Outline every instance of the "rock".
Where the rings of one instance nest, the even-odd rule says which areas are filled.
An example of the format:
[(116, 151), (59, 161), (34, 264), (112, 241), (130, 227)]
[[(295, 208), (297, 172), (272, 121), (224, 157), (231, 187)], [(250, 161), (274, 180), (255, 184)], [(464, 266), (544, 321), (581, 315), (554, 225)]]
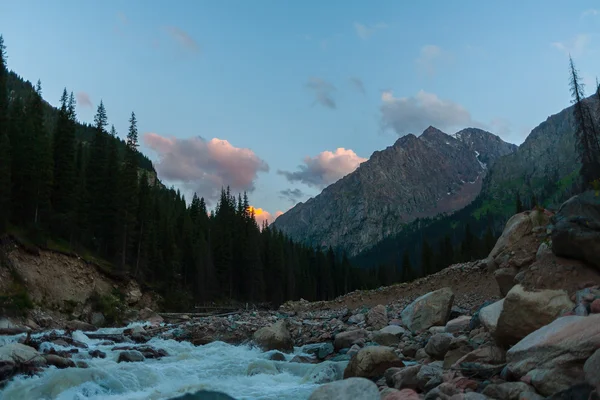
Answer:
[(24, 363), (30, 363), (31, 366), (40, 367), (46, 365), (46, 360), (38, 351), (31, 347), (20, 343), (11, 343), (0, 347), (0, 362), (5, 361), (9, 361), (13, 362), (17, 365)]
[(80, 330), (78, 331), (89, 332), (93, 332), (98, 330), (99, 329), (95, 326), (91, 324), (82, 321), (76, 320), (71, 320), (66, 323), (65, 328), (73, 331)]
[(322, 384), (340, 380), (342, 379), (343, 371), (338, 365), (332, 364), (318, 364), (315, 368), (310, 374), (308, 380), (316, 384)]
[(519, 396), (518, 400), (542, 400), (546, 399), (542, 396), (533, 391), (527, 391), (525, 392), (521, 392)]
[(351, 378), (338, 381), (332, 382), (319, 387), (313, 392), (309, 398), (309, 400), (345, 400), (349, 399), (358, 400), (380, 400), (380, 395), (376, 384), (369, 380), (364, 378)]
[(504, 364), (506, 360), (506, 351), (499, 347), (491, 345), (487, 345), (478, 348), (470, 352), (457, 361), (454, 365), (458, 367), (462, 363), (467, 363), (472, 362), (485, 364), (496, 365)]
[(125, 350), (120, 353), (118, 359), (117, 363), (124, 362), (141, 362), (145, 360), (145, 359), (142, 353), (136, 350)]
[(354, 330), (339, 333), (335, 336), (334, 343), (334, 347), (336, 351), (343, 348), (348, 348), (352, 346), (356, 342), (367, 337), (367, 331), (363, 329)]
[(138, 302), (142, 297), (142, 293), (139, 286), (136, 281), (132, 280), (130, 280), (125, 290), (125, 301), (126, 301), (128, 305), (132, 305)]
[[(507, 353), (507, 368), (510, 374), (518, 378), (527, 376), (534, 386), (542, 395), (549, 396), (555, 394), (557, 390), (565, 390), (568, 386), (567, 382), (558, 382), (556, 377), (563, 376), (573, 379), (584, 379), (583, 364), (588, 360), (600, 346), (600, 314), (593, 314), (587, 317), (575, 316), (564, 316), (530, 334), (515, 345)], [(553, 376), (554, 381), (552, 387), (545, 385), (543, 381), (548, 379)]]
[(361, 347), (356, 344), (354, 344), (348, 351), (346, 354), (351, 357), (358, 353), (360, 351)]
[(507, 267), (505, 268), (500, 268), (494, 272), (494, 276), (498, 285), (500, 292), (503, 297), (507, 295), (510, 290), (515, 284), (515, 277), (519, 271), (514, 267)]
[(406, 330), (400, 326), (396, 325), (388, 325), (387, 327), (381, 328), (379, 332), (392, 334), (400, 338), (404, 337), (403, 336), (406, 332)]
[(401, 367), (405, 365), (391, 347), (380, 346), (370, 346), (362, 349), (351, 359), (344, 372), (344, 379), (353, 377), (376, 378), (383, 376), (385, 372), (388, 368)]
[(410, 343), (402, 348), (402, 353), (407, 357), (411, 358), (415, 358), (417, 352), (423, 348), (416, 343)]
[(302, 352), (309, 354), (313, 354), (317, 356), (321, 360), (325, 359), (326, 357), (334, 352), (334, 348), (333, 343), (327, 342), (325, 343), (311, 344), (303, 346)]
[(600, 196), (597, 196), (595, 191), (588, 191), (571, 198), (561, 205), (560, 209), (553, 218), (554, 226), (552, 233), (552, 250), (556, 255), (581, 260), (600, 269)]
[(445, 326), (431, 326), (427, 331), (432, 335), (440, 334), (445, 333)]
[(398, 345), (400, 341), (399, 337), (393, 334), (379, 331), (378, 331), (374, 333), (373, 332), (372, 341), (380, 345), (385, 346), (394, 346)]
[(434, 359), (439, 360), (443, 360), (450, 347), (452, 340), (452, 336), (448, 334), (436, 334), (430, 338), (425, 347), (425, 352)]
[(581, 316), (587, 316), (589, 313), (587, 308), (584, 304), (580, 304), (576, 306), (576, 307), (573, 311), (574, 315)]
[(360, 313), (358, 314), (353, 315), (348, 319), (348, 323), (355, 324), (359, 324), (365, 322), (365, 314)]
[(410, 389), (404, 389), (400, 390), (395, 390), (392, 392), (381, 397), (382, 400), (419, 400), (420, 398), (418, 394), (414, 390)]
[(152, 324), (157, 325), (164, 322), (164, 319), (150, 308), (144, 308), (139, 312), (138, 317), (138, 319), (149, 322)]
[(537, 252), (536, 253), (536, 261), (538, 261), (544, 258), (553, 254), (552, 252), (551, 245), (551, 241), (549, 242), (542, 242), (538, 248)]
[(74, 367), (76, 366), (72, 359), (64, 358), (54, 354), (45, 354), (44, 357), (45, 358), (48, 365), (51, 365), (57, 367), (58, 369), (62, 369)]
[(293, 351), (293, 342), (286, 325), (285, 320), (280, 320), (270, 326), (265, 327), (258, 330), (254, 333), (253, 338), (254, 340), (263, 351), (278, 350), (289, 353)]
[(588, 358), (584, 365), (584, 372), (587, 383), (595, 387), (600, 392), (600, 348), (594, 352), (594, 354)]
[(467, 393), (455, 395), (450, 398), (450, 400), (486, 400), (490, 399), (486, 396), (480, 393), (474, 392), (465, 392)]
[(106, 353), (103, 352), (99, 350), (92, 350), (87, 353), (93, 358), (106, 358)]
[(428, 359), (429, 355), (427, 353), (424, 348), (419, 348), (416, 353), (415, 355), (415, 359), (421, 361), (419, 360), (423, 360)]
[(418, 389), (418, 381), (417, 376), (422, 366), (417, 364), (418, 365), (409, 366), (401, 368), (392, 368), (388, 369), (385, 373), (386, 382), (388, 386), (392, 387), (396, 389), (403, 389), (407, 388), (412, 389)]
[(547, 400), (600, 400), (600, 395), (596, 392), (594, 392), (594, 388), (588, 384), (582, 383), (584, 384), (576, 384), (561, 392), (557, 393), (552, 396), (547, 398)]
[(592, 313), (599, 314), (600, 312), (600, 299), (595, 299), (590, 305), (590, 312)]
[(550, 323), (561, 315), (573, 309), (575, 305), (570, 299), (565, 291), (555, 290), (543, 290), (535, 292), (527, 292), (520, 284), (513, 287), (504, 300), (503, 308), (499, 318), (495, 335), (497, 342), (503, 345), (512, 345), (532, 332)]
[(441, 288), (443, 289), (428, 293), (416, 299), (402, 311), (401, 318), (405, 326), (413, 332), (423, 331), (433, 326), (445, 326), (449, 317), (454, 299), (454, 294), (450, 288)]
[(51, 326), (54, 322), (52, 317), (43, 313), (35, 313), (33, 317), (35, 322), (42, 327), (46, 328)]
[(504, 299), (503, 299), (492, 304), (482, 308), (479, 313), (479, 319), (484, 328), (493, 335), (495, 334), (499, 318), (502, 312), (504, 304)]
[(472, 347), (466, 345), (454, 349), (450, 349), (444, 357), (443, 369), (449, 369), (459, 360), (468, 354), (472, 351)]
[(417, 375), (418, 388), (424, 391), (428, 391), (439, 385), (443, 382), (443, 368), (441, 362), (434, 362), (434, 363), (423, 365), (420, 369)]
[(471, 318), (472, 316), (464, 315), (449, 321), (448, 322), (445, 327), (445, 332), (452, 333), (456, 333), (465, 331), (469, 329)]
[(525, 376), (520, 379), (533, 385), (538, 392), (545, 396), (549, 396), (567, 389), (572, 385), (576, 383), (584, 383), (585, 379), (581, 365), (570, 367), (561, 366), (556, 368), (544, 369), (533, 369)]
[(372, 327), (374, 329), (378, 330), (388, 325), (388, 320), (386, 307), (383, 305), (377, 305), (369, 310), (367, 314), (366, 321), (368, 326)]
[(535, 392), (535, 390), (530, 386), (523, 382), (505, 382), (507, 383), (495, 384), (491, 384), (486, 386), (482, 392), (483, 395), (499, 400), (519, 400), (520, 395), (525, 392)]
[(318, 363), (318, 360), (315, 358), (309, 356), (295, 355), (290, 361), (290, 362), (295, 363), (300, 363), (311, 364)]
[(169, 399), (171, 400), (235, 400), (234, 398), (224, 393), (213, 391), (202, 390), (192, 393), (188, 393), (181, 396), (174, 398)]
[(270, 360), (275, 361), (285, 361), (285, 357), (283, 353), (279, 352), (274, 352), (269, 358)]
[(105, 318), (103, 314), (99, 312), (93, 312), (90, 317), (90, 321), (92, 325), (100, 327), (104, 326), (105, 322), (106, 322)]

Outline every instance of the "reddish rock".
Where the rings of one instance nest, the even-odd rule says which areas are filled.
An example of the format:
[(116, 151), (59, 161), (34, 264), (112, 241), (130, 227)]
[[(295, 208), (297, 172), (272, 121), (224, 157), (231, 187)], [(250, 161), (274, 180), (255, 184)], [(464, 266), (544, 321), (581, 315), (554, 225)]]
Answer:
[(595, 299), (590, 305), (591, 314), (592, 313), (596, 314), (600, 313), (600, 299)]
[(392, 392), (386, 395), (382, 400), (418, 400), (420, 399), (418, 393), (411, 389), (403, 389), (401, 390)]

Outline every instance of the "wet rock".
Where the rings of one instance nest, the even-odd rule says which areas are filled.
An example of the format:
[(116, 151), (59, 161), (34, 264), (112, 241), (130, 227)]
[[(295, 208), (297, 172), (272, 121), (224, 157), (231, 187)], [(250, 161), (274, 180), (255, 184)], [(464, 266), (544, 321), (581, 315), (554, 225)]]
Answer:
[(443, 368), (441, 362), (436, 362), (422, 366), (417, 374), (417, 380), (419, 389), (426, 391), (428, 391), (434, 388), (439, 385), (443, 382)]
[(302, 347), (302, 352), (309, 354), (314, 354), (318, 358), (322, 360), (326, 358), (326, 357), (334, 352), (334, 348), (333, 343), (327, 342), (325, 343), (310, 344)]
[(372, 337), (372, 341), (380, 345), (385, 346), (396, 346), (400, 342), (400, 338), (397, 336), (391, 333), (381, 332), (383, 331), (376, 331), (378, 332), (374, 332)]
[(507, 295), (510, 290), (515, 284), (515, 277), (519, 271), (513, 267), (507, 267), (505, 268), (500, 268), (494, 272), (494, 276), (499, 288), (500, 292), (503, 297)]
[(285, 357), (283, 353), (279, 352), (276, 352), (272, 354), (271, 355), (269, 358), (270, 360), (275, 361), (285, 361)]
[(44, 357), (45, 358), (48, 365), (54, 366), (58, 368), (58, 369), (62, 369), (74, 367), (76, 366), (74, 361), (70, 359), (62, 357), (58, 355), (52, 354), (45, 354)]
[(106, 321), (104, 316), (102, 313), (98, 312), (93, 312), (90, 317), (90, 321), (92, 325), (101, 327), (105, 325)]
[(95, 326), (91, 324), (82, 321), (76, 320), (71, 320), (66, 323), (65, 328), (69, 330), (75, 331), (77, 330), (85, 332), (93, 332), (98, 330), (99, 329)]
[[(583, 366), (585, 362), (600, 346), (600, 314), (593, 314), (587, 317), (575, 316), (562, 317), (530, 334), (515, 345), (507, 353), (508, 371), (517, 378), (528, 376), (534, 386), (542, 395), (549, 396), (555, 394), (555, 390), (565, 390), (565, 382), (559, 382), (555, 377), (552, 388), (542, 383), (552, 376), (556, 377), (560, 375), (577, 379), (583, 377)], [(558, 382), (561, 387), (557, 387)]]
[(448, 334), (436, 334), (430, 338), (425, 347), (425, 352), (434, 359), (439, 360), (443, 360), (450, 347), (452, 340), (452, 336)]
[(557, 290), (544, 290), (533, 292), (526, 291), (521, 285), (516, 285), (508, 294), (504, 300), (503, 308), (499, 318), (495, 335), (497, 342), (503, 345), (511, 345), (516, 343), (530, 333), (550, 323), (561, 315), (573, 309), (575, 305), (570, 299), (565, 291)]
[(159, 324), (164, 322), (164, 319), (154, 311), (152, 309), (148, 308), (144, 308), (139, 312), (138, 317), (139, 319), (145, 321), (149, 322), (154, 325), (159, 325)]
[(311, 364), (318, 363), (318, 361), (317, 359), (312, 357), (299, 355), (295, 355), (290, 361), (290, 362), (295, 363), (304, 363)]
[(35, 367), (45, 366), (47, 364), (46, 360), (38, 351), (31, 347), (20, 343), (11, 343), (0, 347), (0, 362), (7, 361), (12, 362), (16, 365), (25, 364)]
[(404, 368), (392, 368), (388, 369), (385, 373), (386, 382), (388, 386), (397, 389), (403, 389), (407, 388), (412, 389), (417, 389), (419, 381), (418, 382), (417, 376), (422, 366), (417, 364), (417, 365), (402, 367)]
[(519, 400), (520, 395), (525, 392), (535, 392), (535, 390), (530, 386), (523, 382), (505, 382), (507, 383), (495, 384), (491, 384), (485, 387), (481, 394), (499, 400)]
[(471, 318), (471, 316), (463, 315), (449, 321), (448, 322), (445, 327), (445, 332), (450, 333), (456, 333), (465, 331), (469, 329)]
[(354, 377), (377, 378), (384, 375), (385, 371), (389, 368), (398, 367), (404, 367), (403, 363), (391, 347), (377, 346), (369, 346), (360, 350), (350, 361), (344, 372), (344, 379)]
[(136, 350), (125, 350), (120, 353), (118, 359), (117, 363), (124, 362), (141, 362), (145, 360), (145, 359), (141, 352), (140, 352)]
[(433, 326), (445, 326), (449, 317), (454, 299), (454, 294), (450, 288), (445, 288), (425, 294), (414, 301), (402, 311), (401, 318), (405, 326), (413, 332), (423, 331)]
[(573, 197), (561, 205), (559, 210), (553, 219), (554, 225), (552, 232), (552, 250), (556, 255), (566, 257), (578, 259), (600, 268), (600, 196), (596, 195), (595, 191), (589, 191)]
[(89, 368), (89, 366), (85, 361), (81, 360), (76, 360), (75, 362), (75, 366), (78, 368)]
[(10, 360), (0, 360), (0, 382), (1, 382), (12, 377), (15, 372), (17, 367), (14, 361)]
[(380, 400), (380, 395), (376, 384), (369, 380), (364, 378), (351, 378), (333, 382), (324, 385), (316, 389), (309, 398), (309, 400), (345, 400), (349, 399), (358, 400)]
[(91, 350), (87, 353), (93, 358), (105, 358), (107, 354), (99, 350)]
[(280, 320), (271, 326), (262, 328), (256, 331), (253, 336), (254, 341), (265, 351), (274, 350), (278, 350), (289, 353), (293, 351), (293, 341), (287, 328), (285, 320)]
[(366, 321), (368, 326), (374, 329), (378, 330), (388, 325), (388, 320), (386, 307), (383, 305), (377, 305), (369, 310), (367, 314)]
[(343, 371), (338, 365), (330, 364), (319, 364), (310, 374), (308, 380), (316, 384), (323, 384), (335, 381), (342, 379)]
[(190, 393), (174, 398), (169, 399), (171, 400), (237, 400), (232, 397), (226, 394), (220, 392), (204, 390), (201, 390), (194, 393)]
[(344, 348), (348, 348), (352, 346), (356, 342), (367, 337), (367, 331), (363, 329), (354, 330), (339, 333), (335, 336), (334, 343), (334, 348), (337, 350)]
[(584, 370), (585, 376), (587, 383), (595, 387), (600, 391), (600, 349), (597, 349), (591, 357), (588, 358), (584, 365)]

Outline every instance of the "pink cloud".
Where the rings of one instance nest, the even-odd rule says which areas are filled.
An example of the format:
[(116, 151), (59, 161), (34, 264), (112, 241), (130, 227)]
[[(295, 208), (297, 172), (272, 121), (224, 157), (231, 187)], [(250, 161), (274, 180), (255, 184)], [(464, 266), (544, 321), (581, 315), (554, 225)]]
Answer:
[(76, 100), (79, 105), (85, 108), (89, 108), (92, 109), (93, 107), (90, 97), (86, 92), (81, 91), (76, 94)]
[(266, 220), (268, 224), (269, 224), (273, 223), (279, 216), (283, 214), (283, 212), (281, 211), (276, 211), (274, 215), (267, 211), (262, 209), (263, 208), (258, 208), (251, 206), (250, 205), (250, 210), (254, 212), (254, 216), (256, 221), (260, 228)]
[(183, 47), (187, 50), (193, 53), (200, 53), (200, 46), (198, 42), (191, 36), (186, 32), (178, 27), (172, 26), (167, 26), (166, 30), (169, 35)]
[(234, 147), (228, 141), (215, 138), (208, 140), (201, 137), (182, 139), (171, 137), (164, 137), (154, 133), (146, 133), (143, 137), (145, 144), (157, 153), (159, 160), (155, 167), (160, 177), (168, 181), (181, 183), (187, 189), (194, 192), (210, 201), (218, 198), (221, 188), (229, 186), (232, 192), (253, 191), (255, 187), (254, 183), (259, 172), (269, 172), (269, 165), (257, 156), (251, 149)]
[(299, 170), (292, 172), (279, 170), (278, 173), (285, 176), (290, 182), (299, 181), (310, 186), (325, 187), (335, 182), (356, 169), (363, 162), (368, 159), (359, 157), (352, 149), (338, 148), (334, 152), (328, 151), (324, 151), (313, 157), (307, 157), (303, 160), (304, 164), (299, 166)]

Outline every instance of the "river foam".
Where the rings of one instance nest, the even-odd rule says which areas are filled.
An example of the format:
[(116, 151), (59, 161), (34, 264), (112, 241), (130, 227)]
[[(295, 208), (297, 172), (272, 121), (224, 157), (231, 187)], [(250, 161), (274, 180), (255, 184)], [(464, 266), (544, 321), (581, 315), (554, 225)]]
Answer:
[[(289, 363), (292, 355), (286, 355), (286, 361), (269, 361), (270, 352), (265, 353), (249, 346), (234, 346), (219, 341), (202, 346), (195, 346), (187, 342), (154, 338), (146, 344), (167, 351), (170, 355), (159, 359), (147, 359), (143, 362), (127, 363), (117, 363), (120, 352), (111, 350), (115, 345), (100, 345), (101, 341), (89, 339), (84, 333), (77, 331), (72, 337), (89, 345), (89, 350), (100, 350), (106, 353), (106, 359), (88, 357), (87, 350), (83, 350), (73, 356), (73, 360), (84, 360), (90, 368), (78, 368), (58, 369), (51, 367), (32, 377), (19, 376), (13, 379), (0, 393), (1, 400), (145, 400), (161, 400), (204, 389), (223, 392), (239, 400), (248, 399), (285, 399), (294, 400), (307, 399), (312, 391), (321, 383), (340, 378), (346, 362), (325, 362), (318, 364)], [(63, 350), (66, 348), (45, 342), (42, 346)], [(18, 340), (17, 336), (4, 341)], [(296, 354), (300, 354), (300, 349), (296, 349)], [(113, 333), (117, 330), (106, 331)]]

